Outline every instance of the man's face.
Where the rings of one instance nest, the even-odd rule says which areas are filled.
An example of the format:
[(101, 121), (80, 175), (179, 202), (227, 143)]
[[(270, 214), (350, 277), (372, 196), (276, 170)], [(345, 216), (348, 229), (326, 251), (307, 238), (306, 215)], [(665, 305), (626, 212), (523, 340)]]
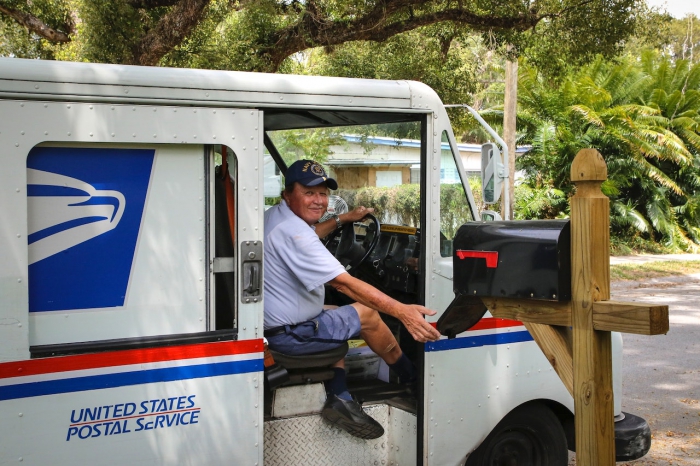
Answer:
[(310, 225), (317, 223), (326, 211), (328, 204), (328, 194), (329, 190), (325, 183), (315, 186), (308, 187), (304, 186), (299, 183), (295, 183), (293, 191), (289, 194), (285, 194), (285, 199), (291, 211)]

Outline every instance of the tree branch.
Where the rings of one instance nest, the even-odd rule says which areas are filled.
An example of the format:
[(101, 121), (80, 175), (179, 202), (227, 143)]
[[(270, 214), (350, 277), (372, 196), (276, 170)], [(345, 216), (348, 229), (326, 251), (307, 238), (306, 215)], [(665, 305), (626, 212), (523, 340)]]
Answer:
[(427, 4), (427, 0), (382, 0), (377, 2), (372, 10), (350, 22), (336, 22), (326, 17), (322, 17), (318, 9), (309, 10), (307, 5), (307, 11), (299, 22), (277, 33), (272, 39), (269, 46), (261, 48), (260, 54), (268, 59), (271, 67), (268, 71), (276, 71), (284, 59), (292, 54), (312, 47), (336, 45), (351, 41), (364, 40), (383, 42), (395, 35), (421, 27), (441, 22), (450, 22), (469, 26), (476, 30), (506, 29), (520, 31), (524, 31), (532, 28), (545, 17), (533, 11), (510, 16), (478, 15), (458, 6), (453, 8), (426, 14), (412, 14), (401, 20), (391, 21), (391, 16), (413, 7)]
[(172, 9), (159, 20), (158, 24), (143, 37), (136, 48), (134, 55), (133, 64), (152, 66), (156, 65), (161, 58), (184, 40), (199, 23), (203, 18), (210, 0), (179, 0)]
[(54, 43), (66, 43), (71, 41), (70, 34), (75, 33), (75, 26), (71, 21), (63, 25), (67, 32), (60, 31), (52, 28), (35, 16), (4, 5), (0, 3), (0, 13), (7, 15), (21, 25), (31, 32), (36, 34)]
[(125, 0), (125, 3), (134, 8), (152, 9), (153, 8), (168, 6), (172, 6), (178, 3), (179, 0)]

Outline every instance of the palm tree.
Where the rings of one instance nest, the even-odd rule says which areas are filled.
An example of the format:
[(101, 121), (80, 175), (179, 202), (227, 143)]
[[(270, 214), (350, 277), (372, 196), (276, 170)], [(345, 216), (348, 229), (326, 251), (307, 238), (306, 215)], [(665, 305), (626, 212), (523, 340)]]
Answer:
[(569, 171), (573, 158), (580, 148), (593, 147), (599, 150), (608, 164), (609, 179), (602, 187), (612, 202), (612, 233), (625, 237), (642, 235), (673, 248), (694, 249), (700, 241), (700, 119), (700, 65), (692, 65), (683, 60), (673, 61), (648, 52), (639, 60), (628, 58), (612, 63), (600, 59), (566, 78), (555, 86), (525, 64), (519, 83), (520, 108), (519, 127), (524, 130), (522, 140), (532, 145), (532, 150), (519, 161), (520, 168), (527, 170), (529, 186), (544, 189), (559, 188), (570, 194)]

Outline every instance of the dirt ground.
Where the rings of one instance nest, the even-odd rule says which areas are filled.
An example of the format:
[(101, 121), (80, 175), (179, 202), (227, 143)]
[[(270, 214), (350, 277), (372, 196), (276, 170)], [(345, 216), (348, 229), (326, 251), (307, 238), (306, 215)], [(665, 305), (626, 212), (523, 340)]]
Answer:
[[(646, 456), (638, 460), (617, 464), (635, 466), (659, 466), (663, 465), (700, 466), (700, 274), (649, 280), (645, 283), (635, 282), (616, 282), (612, 284), (611, 298), (615, 300), (642, 301), (669, 305), (670, 321), (670, 332), (665, 336), (624, 335), (623, 364), (623, 411), (633, 413), (647, 419), (652, 431), (652, 448)], [(574, 457), (570, 455), (569, 465), (576, 465)]]

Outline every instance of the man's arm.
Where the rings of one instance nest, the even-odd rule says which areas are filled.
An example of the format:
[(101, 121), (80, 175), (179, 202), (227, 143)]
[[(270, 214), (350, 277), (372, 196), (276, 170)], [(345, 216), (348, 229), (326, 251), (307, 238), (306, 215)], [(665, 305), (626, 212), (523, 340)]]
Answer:
[[(360, 206), (347, 213), (339, 215), (339, 219), (343, 225), (349, 223), (358, 221), (365, 217), (365, 216), (374, 212), (374, 208), (368, 208)], [(324, 238), (338, 228), (334, 218), (331, 218), (323, 222), (315, 224), (315, 231), (319, 238)]]
[(371, 308), (396, 318), (400, 320), (415, 340), (420, 342), (435, 341), (440, 337), (440, 333), (424, 319), (424, 315), (434, 315), (436, 312), (419, 305), (406, 305), (388, 296), (372, 286), (346, 273), (342, 273), (328, 283), (334, 288), (354, 300)]

